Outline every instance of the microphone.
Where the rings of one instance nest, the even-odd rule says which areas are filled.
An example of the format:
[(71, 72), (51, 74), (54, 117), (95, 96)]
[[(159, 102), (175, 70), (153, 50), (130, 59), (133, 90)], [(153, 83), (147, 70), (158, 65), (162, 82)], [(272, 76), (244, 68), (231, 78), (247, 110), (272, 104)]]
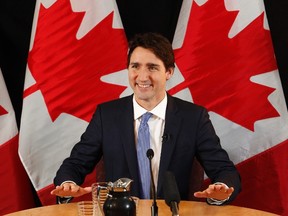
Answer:
[(151, 179), (152, 183), (152, 187), (153, 201), (151, 208), (151, 216), (158, 216), (158, 207), (156, 202), (156, 198), (157, 196), (155, 186), (153, 174), (152, 169), (152, 165), (151, 161), (154, 156), (154, 151), (152, 149), (148, 149), (146, 153), (147, 158), (149, 159), (150, 169)]
[(170, 138), (170, 135), (165, 133), (164, 133), (162, 137), (162, 143), (163, 143), (167, 142)]
[(172, 216), (179, 216), (179, 210), (178, 205), (180, 201), (180, 196), (175, 177), (173, 173), (169, 171), (166, 171), (164, 178), (165, 180), (163, 185), (165, 202), (169, 207), (170, 205), (170, 209), (172, 212)]

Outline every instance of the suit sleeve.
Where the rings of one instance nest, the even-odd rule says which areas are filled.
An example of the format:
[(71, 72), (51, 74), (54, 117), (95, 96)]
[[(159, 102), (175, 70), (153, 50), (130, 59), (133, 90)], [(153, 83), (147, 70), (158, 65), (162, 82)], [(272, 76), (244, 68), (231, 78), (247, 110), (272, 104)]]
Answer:
[(209, 118), (208, 112), (204, 108), (199, 119), (198, 131), (199, 131), (197, 135), (198, 139), (197, 146), (197, 154), (196, 156), (203, 167), (207, 175), (210, 179), (212, 183), (219, 182), (225, 183), (228, 187), (234, 187), (234, 191), (229, 200), (229, 202), (233, 201), (237, 195), (241, 190), (241, 181), (240, 176), (235, 166), (228, 156), (228, 154), (221, 146), (219, 138), (216, 134), (213, 126)]
[(102, 157), (102, 138), (101, 115), (101, 108), (99, 105), (86, 129), (86, 130), (82, 135), (80, 140), (73, 148), (69, 157), (65, 159), (56, 174), (56, 176), (54, 179), (54, 184), (59, 185), (63, 182), (68, 180), (74, 182), (79, 185), (80, 185), (84, 182), (86, 175), (92, 172), (96, 165)]

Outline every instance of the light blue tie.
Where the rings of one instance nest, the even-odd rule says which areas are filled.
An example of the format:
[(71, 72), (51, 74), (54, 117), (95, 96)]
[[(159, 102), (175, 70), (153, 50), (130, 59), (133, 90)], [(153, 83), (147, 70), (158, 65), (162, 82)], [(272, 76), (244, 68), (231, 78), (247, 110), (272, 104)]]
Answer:
[(151, 180), (149, 164), (149, 160), (146, 155), (147, 150), (150, 148), (150, 137), (149, 126), (147, 122), (152, 115), (152, 113), (146, 112), (142, 117), (139, 128), (138, 133), (137, 153), (138, 159), (138, 163), (141, 181), (142, 189), (142, 193), (140, 198), (145, 199), (150, 199), (150, 184)]

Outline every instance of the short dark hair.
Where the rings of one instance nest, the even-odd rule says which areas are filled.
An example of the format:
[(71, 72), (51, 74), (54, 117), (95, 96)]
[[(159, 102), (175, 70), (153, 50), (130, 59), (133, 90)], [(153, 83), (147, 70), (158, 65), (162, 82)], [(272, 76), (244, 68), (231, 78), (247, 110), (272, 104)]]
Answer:
[(130, 61), (131, 56), (135, 48), (139, 47), (139, 46), (152, 51), (156, 56), (162, 60), (166, 69), (175, 67), (175, 59), (173, 50), (172, 45), (168, 39), (162, 35), (158, 33), (148, 32), (149, 33), (136, 34), (129, 42), (129, 47), (127, 59), (127, 67), (129, 67)]

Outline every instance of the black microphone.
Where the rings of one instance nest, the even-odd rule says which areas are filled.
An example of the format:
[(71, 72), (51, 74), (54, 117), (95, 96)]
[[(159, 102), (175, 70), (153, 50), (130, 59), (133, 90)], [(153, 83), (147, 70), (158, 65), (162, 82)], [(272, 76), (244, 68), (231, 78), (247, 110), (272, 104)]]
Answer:
[(151, 215), (154, 216), (158, 216), (158, 207), (156, 202), (156, 198), (157, 196), (155, 186), (153, 174), (152, 169), (152, 165), (151, 161), (154, 156), (154, 151), (152, 149), (148, 149), (146, 153), (147, 157), (148, 157), (150, 166), (150, 170), (152, 185), (153, 202), (151, 208)]
[(166, 171), (164, 178), (165, 179), (164, 182), (163, 186), (165, 202), (169, 207), (170, 205), (170, 209), (172, 212), (172, 216), (179, 216), (179, 210), (178, 205), (180, 201), (181, 198), (180, 197), (179, 191), (177, 185), (174, 174), (172, 172), (168, 171)]
[(167, 142), (170, 138), (170, 135), (165, 133), (164, 133), (162, 137), (162, 143), (163, 143)]

